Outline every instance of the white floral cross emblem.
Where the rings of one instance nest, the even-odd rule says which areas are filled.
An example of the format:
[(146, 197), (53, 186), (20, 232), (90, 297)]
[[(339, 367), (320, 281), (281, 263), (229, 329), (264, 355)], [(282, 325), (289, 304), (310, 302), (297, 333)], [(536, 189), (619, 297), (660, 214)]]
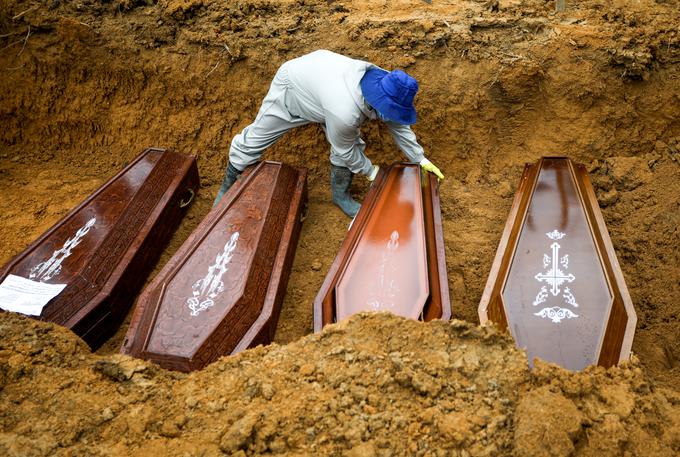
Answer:
[(225, 245), (223, 251), (218, 254), (214, 263), (209, 267), (206, 276), (196, 281), (192, 287), (192, 296), (187, 299), (187, 304), (191, 312), (191, 316), (197, 316), (203, 311), (213, 306), (215, 298), (224, 291), (224, 284), (221, 277), (227, 272), (229, 263), (233, 256), (233, 253), (236, 248), (239, 237), (239, 232), (234, 232)]
[(92, 217), (78, 230), (73, 238), (67, 239), (62, 248), (54, 251), (51, 258), (34, 266), (31, 270), (28, 278), (42, 282), (48, 281), (61, 273), (63, 262), (70, 256), (74, 248), (79, 245), (84, 237), (96, 223), (96, 217)]
[[(551, 250), (551, 254), (543, 254), (543, 266), (547, 271), (534, 275), (535, 279), (539, 282), (545, 282), (550, 286), (550, 290), (546, 285), (542, 286), (532, 304), (533, 306), (537, 306), (547, 301), (551, 293), (555, 297), (559, 296), (562, 291), (561, 286), (566, 283), (571, 283), (576, 279), (574, 275), (565, 273), (569, 265), (569, 258), (567, 254), (560, 257), (561, 245), (557, 242), (567, 235), (555, 229), (545, 235), (554, 242), (550, 246)], [(579, 317), (574, 312), (567, 308), (563, 308), (559, 306), (545, 307), (533, 315), (549, 319), (558, 324), (564, 319), (570, 319)], [(562, 296), (565, 303), (575, 308), (579, 306), (572, 292), (569, 287), (565, 287)]]
[(377, 310), (394, 308), (394, 299), (400, 290), (394, 275), (395, 266), (393, 263), (393, 257), (395, 252), (399, 246), (399, 232), (395, 230), (391, 233), (390, 238), (386, 245), (386, 249), (383, 252), (381, 261), (378, 268), (378, 275), (377, 288), (371, 292), (372, 298), (367, 304), (373, 309)]

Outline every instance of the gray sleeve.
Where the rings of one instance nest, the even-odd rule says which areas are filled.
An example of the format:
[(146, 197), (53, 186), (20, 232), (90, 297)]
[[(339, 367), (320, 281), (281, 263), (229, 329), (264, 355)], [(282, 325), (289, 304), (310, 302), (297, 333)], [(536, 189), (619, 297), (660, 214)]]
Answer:
[(361, 173), (367, 176), (372, 169), (372, 162), (364, 155), (365, 144), (360, 138), (360, 131), (358, 127), (348, 125), (338, 118), (331, 115), (326, 117), (326, 135), (331, 147), (331, 154), (330, 161), (335, 165), (348, 167), (353, 173)]
[(419, 163), (424, 157), (424, 151), (421, 145), (417, 142), (416, 135), (409, 126), (399, 124), (387, 121), (385, 123), (393, 139), (399, 148), (411, 162)]

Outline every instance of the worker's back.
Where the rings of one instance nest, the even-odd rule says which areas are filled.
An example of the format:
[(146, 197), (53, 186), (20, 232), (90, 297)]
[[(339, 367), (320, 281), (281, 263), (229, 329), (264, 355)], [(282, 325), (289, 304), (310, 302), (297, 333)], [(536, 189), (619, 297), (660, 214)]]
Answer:
[(286, 93), (286, 105), (291, 113), (310, 121), (325, 124), (327, 117), (333, 116), (347, 124), (358, 127), (368, 113), (369, 109), (361, 97), (360, 82), (367, 69), (371, 67), (370, 63), (353, 59), (327, 50), (318, 50), (285, 63), (283, 68), (287, 71), (292, 90)]

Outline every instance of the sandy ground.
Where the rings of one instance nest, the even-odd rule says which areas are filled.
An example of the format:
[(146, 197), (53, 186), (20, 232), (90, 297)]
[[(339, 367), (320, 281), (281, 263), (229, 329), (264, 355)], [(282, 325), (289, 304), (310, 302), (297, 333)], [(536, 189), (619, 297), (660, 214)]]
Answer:
[[(604, 443), (613, 454), (645, 455), (641, 442), (660, 455), (679, 452), (676, 427), (678, 377), (680, 373), (680, 113), (680, 15), (677, 1), (583, 1), (556, 15), (551, 1), (390, 1), (362, 2), (309, 0), (220, 2), (203, 0), (49, 2), (3, 0), (0, 4), (0, 221), (0, 262), (6, 262), (147, 146), (160, 146), (198, 155), (202, 190), (155, 270), (159, 270), (208, 211), (220, 181), (230, 138), (252, 120), (274, 72), (283, 61), (322, 47), (391, 68), (403, 68), (419, 80), (421, 89), (416, 101), (420, 121), (413, 127), (428, 156), (447, 175), (441, 189), (449, 282), (455, 318), (477, 324), (476, 310), (524, 163), (545, 155), (567, 155), (587, 165), (638, 315), (638, 326), (633, 348), (639, 361), (624, 369), (572, 375), (550, 367), (551, 383), (520, 370), (504, 382), (509, 392), (517, 382), (512, 411), (494, 410), (489, 417), (507, 416), (482, 443), (477, 432), (490, 423), (468, 429), (454, 421), (451, 430), (469, 430), (463, 438), (435, 438), (438, 418), (427, 425), (417, 414), (440, 403), (419, 403), (421, 392), (404, 397), (371, 385), (380, 402), (395, 399), (407, 413), (395, 427), (414, 437), (421, 431), (412, 424), (431, 427), (423, 448), (416, 438), (400, 447), (373, 429), (346, 437), (340, 402), (318, 414), (337, 417), (327, 442), (320, 433), (283, 427), (284, 448), (251, 431), (264, 428), (258, 412), (248, 420), (251, 432), (240, 446), (224, 445), (222, 451), (340, 453), (361, 443), (372, 443), (363, 455), (432, 453), (447, 441), (473, 455), (534, 454), (545, 451), (540, 443), (516, 438), (540, 425), (522, 415), (540, 403), (576, 413), (564, 423), (545, 409), (541, 436), (559, 435), (554, 455), (588, 454)], [(42, 403), (27, 396), (46, 387), (56, 394), (54, 381), (86, 373), (93, 397), (100, 395), (114, 416), (126, 408), (121, 390), (135, 386), (132, 375), (114, 383), (93, 366), (117, 352), (126, 326), (92, 358), (73, 340), (57, 332), (73, 351), (55, 363), (15, 347), (23, 332), (42, 332), (43, 327), (4, 315), (0, 319), (8, 334), (1, 355), (4, 405), (0, 445), (20, 454), (43, 430), (21, 424), (46, 415), (78, 414), (78, 380), (64, 400)], [(312, 302), (346, 232), (348, 219), (329, 202), (327, 144), (320, 128), (311, 125), (286, 135), (265, 157), (310, 168), (309, 206), (276, 336), (278, 344), (294, 342), (311, 333)], [(159, 413), (141, 425), (95, 425), (65, 441), (53, 428), (54, 440), (35, 446), (35, 454), (141, 451), (144, 446), (172, 444), (191, 455), (210, 421), (187, 419), (193, 434), (178, 424), (176, 436), (163, 436), (161, 427), (184, 407), (173, 399), (182, 386), (225, 383), (216, 367), (188, 379), (143, 366), (156, 373), (154, 384), (134, 399), (136, 407)], [(390, 324), (404, 336), (404, 351), (422, 354), (417, 338), (421, 333), (456, 332), (463, 327), (406, 323), (386, 317), (380, 326), (370, 319), (333, 335), (345, 346)], [(296, 357), (315, 358), (325, 353), (316, 335), (292, 344), (249, 353), (242, 358), (256, 365), (272, 350), (293, 365)], [(386, 131), (375, 122), (364, 128), (370, 159), (385, 164), (402, 159)], [(578, 400), (590, 395), (607, 405), (606, 386), (627, 391), (633, 405), (628, 415)], [(276, 400), (270, 406), (241, 404), (242, 415), (218, 416), (222, 428), (238, 422), (247, 411), (279, 411)], [(316, 417), (291, 388), (296, 405), (282, 423)], [(249, 374), (236, 361), (220, 362), (227, 376), (245, 380)], [(277, 371), (263, 371), (280, 383), (306, 386), (305, 376), (278, 379)], [(506, 365), (481, 368), (483, 380), (505, 373)], [(340, 400), (346, 393), (322, 380), (317, 382)], [(509, 347), (489, 345), (505, 358), (519, 357)], [(589, 393), (559, 384), (561, 379), (573, 379)], [(354, 190), (360, 199), (368, 183), (358, 177)], [(138, 434), (127, 442), (116, 439), (136, 427)], [(476, 393), (461, 411), (476, 411)], [(617, 430), (612, 442), (600, 437), (604, 430)], [(205, 453), (219, 452), (221, 437)], [(359, 358), (355, 363), (368, 370), (376, 368)], [(373, 413), (345, 412), (349, 418)], [(224, 409), (235, 399), (225, 394)]]

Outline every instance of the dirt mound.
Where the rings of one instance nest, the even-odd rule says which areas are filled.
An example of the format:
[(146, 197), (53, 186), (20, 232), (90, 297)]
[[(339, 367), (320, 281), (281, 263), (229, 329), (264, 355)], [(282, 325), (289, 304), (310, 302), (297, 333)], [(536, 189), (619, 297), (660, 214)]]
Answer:
[[(636, 454), (648, 442), (647, 450), (679, 449), (672, 439), (674, 394), (658, 394), (659, 385), (675, 389), (680, 375), (680, 176), (680, 10), (676, 1), (588, 0), (568, 3), (567, 12), (554, 14), (554, 2), (541, 0), (356, 2), (324, 0), (160, 0), (62, 1), (2, 0), (0, 10), (0, 264), (15, 255), (144, 148), (158, 145), (197, 155), (203, 189), (157, 267), (158, 271), (208, 211), (220, 180), (230, 138), (252, 120), (278, 66), (286, 60), (323, 47), (390, 68), (404, 68), (419, 80), (417, 135), (428, 156), (447, 176), (441, 187), (447, 262), (454, 317), (476, 324), (476, 310), (524, 163), (545, 155), (567, 155), (587, 165), (638, 315), (638, 327), (633, 347), (640, 363), (606, 372), (594, 369), (578, 375), (543, 367), (530, 376), (502, 337), (485, 344), (480, 330), (464, 330), (483, 339), (468, 345), (502, 357), (507, 371), (486, 372), (486, 367), (444, 381), (436, 361), (413, 363), (428, 358), (414, 345), (405, 369), (430, 376), (395, 380), (401, 414), (385, 403), (392, 393), (379, 391), (377, 403), (355, 401), (351, 390), (363, 386), (347, 380), (343, 392), (326, 396), (313, 392), (316, 372), (266, 371), (277, 393), (270, 402), (258, 394), (246, 402), (230, 379), (261, 378), (256, 369), (269, 356), (313, 361), (328, 353), (323, 338), (309, 337), (293, 345), (254, 351), (187, 378), (128, 361), (115, 382), (91, 367), (95, 362), (76, 341), (54, 328), (40, 337), (57, 345), (37, 351), (32, 342), (45, 326), (2, 316), (8, 365), (3, 365), (3, 444), (18, 449), (56, 450), (60, 442), (94, 454), (96, 442), (118, 453), (172, 444), (174, 452), (238, 447), (312, 450), (312, 444), (326, 452), (344, 449), (368, 433), (377, 436), (355, 452), (380, 455), (394, 430), (419, 453), (450, 444), (478, 454), (535, 453), (549, 450), (526, 437), (537, 431), (562, 452), (596, 453), (596, 445)], [(311, 333), (312, 302), (346, 232), (348, 219), (328, 201), (328, 145), (319, 126), (309, 126), (287, 134), (266, 156), (310, 168), (310, 201), (277, 332), (276, 342), (287, 343)], [(376, 122), (364, 127), (369, 158), (384, 164), (401, 159), (387, 131)], [(464, 324), (423, 326), (385, 319), (383, 326), (398, 326), (406, 344), (431, 333), (456, 339)], [(219, 419), (184, 420), (196, 409), (206, 415), (209, 401), (188, 406), (183, 393), (195, 382), (221, 399)], [(345, 329), (341, 347), (386, 336), (373, 319), (355, 321)], [(494, 379), (508, 405), (451, 387), (465, 379), (474, 387), (477, 379)], [(397, 366), (388, 353), (383, 359), (357, 359), (346, 366), (363, 376)], [(439, 395), (466, 395), (464, 416), (456, 415), (458, 403), (442, 404), (412, 385), (430, 386), (431, 377)], [(314, 413), (286, 383), (336, 404)], [(43, 388), (52, 392), (72, 381), (80, 394), (30, 399)], [(125, 326), (99, 353), (116, 353), (126, 330)], [(353, 190), (361, 196), (368, 183), (358, 177)], [(628, 399), (625, 407), (610, 399), (611, 391)], [(382, 414), (374, 429), (366, 417)], [(448, 344), (436, 347), (455, 357)], [(277, 430), (267, 418), (281, 418)], [(138, 416), (118, 421), (118, 414)], [(233, 435), (225, 432), (238, 421)]]
[(0, 447), (4, 455), (102, 455), (158, 455), (200, 455), (277, 453), (356, 456), (421, 455), (578, 455), (673, 455), (680, 450), (680, 395), (651, 387), (636, 361), (614, 369), (591, 368), (582, 373), (571, 373), (553, 366), (541, 365), (530, 374), (525, 357), (507, 336), (460, 321), (427, 325), (385, 314), (359, 316), (285, 346), (272, 345), (222, 359), (205, 370), (188, 375), (166, 372), (149, 363), (119, 355), (93, 356), (75, 335), (59, 327), (5, 314), (0, 317), (3, 338), (0, 348), (2, 431)]

